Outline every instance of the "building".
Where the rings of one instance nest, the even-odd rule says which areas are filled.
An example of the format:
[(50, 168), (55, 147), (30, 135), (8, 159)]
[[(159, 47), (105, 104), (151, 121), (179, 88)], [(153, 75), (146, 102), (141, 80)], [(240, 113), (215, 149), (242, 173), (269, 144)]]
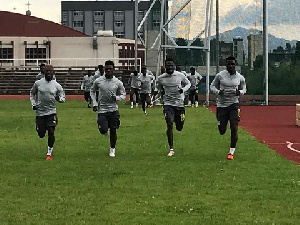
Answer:
[(236, 59), (237, 65), (241, 65), (240, 66), (244, 65), (244, 64), (245, 57), (244, 50), (243, 38), (239, 37), (235, 37), (234, 39), (233, 37), (233, 55)]
[(247, 36), (248, 42), (248, 65), (251, 69), (255, 68), (253, 66), (254, 61), (255, 61), (257, 56), (259, 55), (263, 55), (263, 35), (261, 34), (249, 34), (251, 35)]
[[(0, 11), (0, 67), (11, 66), (30, 66), (37, 65), (41, 62), (49, 62), (56, 66), (66, 67), (69, 66), (95, 66), (101, 63), (108, 59), (119, 59), (121, 50), (128, 52), (133, 51), (126, 46), (133, 46), (135, 41), (123, 39), (121, 41), (113, 35), (111, 31), (100, 31), (93, 37), (65, 26), (49, 21), (32, 16), (15, 13)], [(124, 59), (120, 65), (124, 65), (128, 63)], [(139, 56), (143, 55), (144, 50), (142, 48)], [(114, 63), (119, 63), (119, 60)]]
[[(117, 38), (135, 39), (135, 1), (61, 1), (61, 23), (64, 25), (89, 35), (92, 36), (96, 34), (100, 30), (112, 30), (114, 34)], [(146, 22), (140, 31), (141, 37), (145, 37), (145, 30), (159, 30), (160, 26), (160, 5), (158, 1), (153, 7), (150, 14), (148, 16)], [(151, 3), (150, 1), (140, 1), (138, 5), (139, 8), (138, 13), (138, 24), (141, 22), (147, 11), (150, 7)]]

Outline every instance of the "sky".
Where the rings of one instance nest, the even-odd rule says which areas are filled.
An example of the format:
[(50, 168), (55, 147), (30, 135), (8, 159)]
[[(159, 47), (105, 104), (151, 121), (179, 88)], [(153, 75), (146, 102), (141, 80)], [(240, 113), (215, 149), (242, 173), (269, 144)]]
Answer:
[[(29, 2), (32, 5), (29, 6), (33, 16), (34, 16), (52, 21), (58, 23), (60, 22), (61, 6), (61, 0), (29, 0)], [(19, 13), (24, 14), (28, 8), (27, 4), (28, 0), (4, 0), (0, 0), (1, 4), (1, 10), (15, 12)], [(220, 11), (221, 16), (225, 14), (229, 9), (233, 8), (236, 4), (233, 0), (219, 0), (227, 7), (222, 7)], [(238, 0), (239, 4), (249, 4), (256, 0)], [(96, 1), (94, 0), (84, 0), (87, 1)], [(16, 8), (15, 10), (12, 8)], [(51, 2), (51, 4), (48, 3)], [(75, 1), (77, 0), (72, 0)], [(197, 0), (200, 1), (202, 0)]]
[[(237, 26), (241, 26), (247, 28), (256, 28), (260, 30), (262, 29), (261, 25), (262, 21), (261, 10), (262, 0), (219, 0), (220, 10), (220, 33)], [(293, 39), (300, 40), (300, 4), (296, 4), (296, 0), (269, 0), (269, 13), (270, 21), (269, 32), (277, 37), (293, 40)], [(60, 23), (61, 17), (61, 0), (29, 0), (31, 13), (31, 15), (58, 23)], [(28, 8), (27, 4), (28, 0), (0, 0), (1, 5), (0, 10), (14, 12), (24, 14)], [(206, 0), (192, 0), (193, 7), (194, 9), (199, 8), (197, 17), (201, 19), (201, 5), (205, 4)], [(205, 20), (202, 15), (201, 22), (197, 21), (192, 26), (198, 27), (196, 26)], [(172, 0), (177, 1), (185, 2), (187, 0)], [(214, 35), (215, 28), (212, 28), (212, 34)], [(193, 33), (198, 33), (199, 28)], [(94, 0), (84, 0), (87, 1), (96, 1)]]

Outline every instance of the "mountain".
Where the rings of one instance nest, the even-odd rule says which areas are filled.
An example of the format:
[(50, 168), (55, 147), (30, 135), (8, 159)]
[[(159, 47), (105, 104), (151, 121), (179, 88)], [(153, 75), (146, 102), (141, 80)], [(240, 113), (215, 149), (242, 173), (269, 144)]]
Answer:
[[(248, 49), (248, 43), (247, 36), (251, 34), (258, 34), (262, 32), (256, 29), (246, 29), (242, 27), (236, 27), (236, 28), (224, 32), (219, 34), (220, 40), (220, 41), (229, 42), (233, 42), (233, 38), (240, 37), (243, 39), (244, 46), (245, 52), (247, 55)], [(293, 46), (296, 45), (297, 41), (298, 40), (291, 40), (293, 41), (282, 39), (284, 38), (278, 38), (273, 35), (269, 34), (268, 37), (269, 45), (268, 43), (269, 49), (269, 51), (273, 51), (274, 48), (275, 50), (278, 46), (282, 46), (284, 48), (286, 47), (286, 43), (290, 43), (292, 47)], [(212, 36), (212, 38), (215, 38), (215, 36)]]

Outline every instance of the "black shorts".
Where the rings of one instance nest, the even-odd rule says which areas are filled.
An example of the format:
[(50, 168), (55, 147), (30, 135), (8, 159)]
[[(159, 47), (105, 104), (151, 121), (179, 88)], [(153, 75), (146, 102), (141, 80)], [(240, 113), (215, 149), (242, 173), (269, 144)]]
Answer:
[(163, 111), (167, 125), (172, 125), (173, 121), (174, 123), (175, 121), (176, 127), (183, 127), (183, 126), (185, 119), (185, 108), (183, 107), (172, 106), (168, 105), (164, 105), (163, 107)]
[(139, 93), (139, 88), (137, 88), (131, 87), (130, 90), (131, 95), (132, 94), (137, 93)]
[(36, 116), (36, 128), (37, 132), (43, 133), (41, 132), (46, 132), (46, 129), (47, 131), (49, 127), (53, 127), (55, 128), (58, 123), (58, 119), (56, 114), (49, 114), (51, 115), (40, 116)]
[(114, 111), (112, 112), (100, 113), (99, 112), (97, 121), (99, 130), (106, 131), (108, 130), (108, 128), (114, 129), (118, 129), (120, 125), (120, 116), (118, 111)]
[(90, 92), (88, 92), (84, 91), (84, 97), (85, 99), (89, 99), (90, 97)]
[(217, 119), (219, 123), (219, 124), (224, 123), (228, 124), (227, 123), (228, 121), (232, 121), (239, 122), (240, 120), (240, 107), (239, 103), (235, 103), (227, 107), (217, 107), (217, 114), (216, 112)]

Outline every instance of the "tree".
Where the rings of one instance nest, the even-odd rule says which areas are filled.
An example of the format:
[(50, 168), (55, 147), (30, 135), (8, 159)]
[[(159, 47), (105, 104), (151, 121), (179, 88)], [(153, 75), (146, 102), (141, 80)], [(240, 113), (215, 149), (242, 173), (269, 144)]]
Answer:
[(292, 52), (292, 48), (290, 43), (286, 43), (286, 48), (285, 49), (287, 53), (291, 53)]
[[(188, 58), (187, 60), (187, 55), (186, 53), (187, 49), (182, 48), (178, 48), (177, 50), (176, 48), (176, 53), (175, 60), (176, 64), (177, 64), (185, 65), (186, 67), (187, 62)], [(176, 41), (175, 41), (178, 46), (185, 46), (187, 45), (187, 41), (185, 39), (181, 38), (177, 38)]]
[(294, 59), (295, 61), (299, 61), (300, 59), (300, 41), (297, 41), (296, 46), (294, 57)]
[(257, 57), (256, 55), (256, 59), (253, 64), (255, 70), (259, 69), (263, 67), (263, 56), (262, 55), (258, 55)]
[(275, 53), (284, 53), (284, 50), (282, 46), (278, 46), (276, 50), (275, 48), (273, 51)]

